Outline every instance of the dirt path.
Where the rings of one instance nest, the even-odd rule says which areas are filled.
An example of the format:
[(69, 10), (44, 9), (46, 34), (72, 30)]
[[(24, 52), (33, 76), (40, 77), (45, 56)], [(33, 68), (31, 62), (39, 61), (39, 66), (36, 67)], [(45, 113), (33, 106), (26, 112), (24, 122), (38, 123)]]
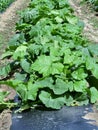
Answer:
[(12, 3), (10, 7), (2, 14), (0, 14), (0, 36), (2, 37), (4, 44), (2, 47), (3, 49), (0, 49), (1, 54), (3, 51), (6, 46), (7, 45), (5, 45), (15, 32), (15, 25), (19, 18), (19, 15), (16, 13), (26, 7), (30, 1), (31, 0), (16, 0), (16, 1)]
[(28, 0), (28, 3), (27, 0), (16, 0), (16, 1), (12, 3), (10, 7), (6, 9), (6, 11), (4, 13), (0, 14), (0, 32), (3, 31), (7, 30), (8, 29), (8, 25), (10, 25), (9, 29), (10, 28), (12, 28), (12, 23), (15, 24), (18, 17), (19, 19), (19, 16), (17, 14), (18, 9), (19, 11), (23, 9), (23, 8), (27, 6), (30, 1), (31, 0)]
[[(17, 11), (19, 11), (23, 9), (27, 6), (30, 1), (31, 0), (16, 0), (15, 2), (11, 4), (11, 5), (4, 13), (0, 14), (0, 57), (1, 55), (4, 51), (7, 45), (7, 43), (9, 40), (13, 35), (14, 33), (15, 35), (15, 25), (16, 23), (19, 19), (19, 14), (18, 16)], [(9, 110), (5, 110), (1, 113), (0, 114), (0, 130), (10, 130), (11, 120), (11, 111)], [(15, 91), (11, 89), (10, 89), (6, 86), (0, 86), (0, 91), (8, 91), (12, 93), (9, 95), (7, 100), (12, 99), (13, 99), (15, 95)], [(1, 64), (2, 64), (1, 60), (0, 63)]]
[(75, 12), (75, 16), (76, 15), (83, 21), (85, 25), (84, 30), (84, 34), (88, 39), (89, 37), (89, 40), (95, 43), (98, 43), (98, 16), (95, 15), (94, 12), (91, 11), (89, 6), (87, 7), (88, 6), (84, 4), (83, 6), (83, 3), (80, 7), (80, 0), (69, 0), (69, 2), (73, 8)]

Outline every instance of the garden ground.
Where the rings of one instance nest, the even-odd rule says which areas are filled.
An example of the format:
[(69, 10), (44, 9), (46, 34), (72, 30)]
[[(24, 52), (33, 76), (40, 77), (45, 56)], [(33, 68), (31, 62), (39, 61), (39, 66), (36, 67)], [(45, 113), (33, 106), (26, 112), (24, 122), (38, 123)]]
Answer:
[[(28, 0), (28, 2), (25, 0), (21, 0), (21, 3), (20, 0), (16, 0), (4, 13), (0, 14), (0, 48), (1, 46), (0, 52), (0, 56), (3, 53), (6, 47), (7, 43), (12, 36), (14, 35), (15, 31), (15, 24), (18, 20), (19, 19), (19, 15), (17, 15), (17, 11), (19, 10), (19, 11), (27, 6), (30, 0)], [(98, 43), (98, 17), (94, 12), (89, 9), (91, 8), (86, 6), (88, 5), (81, 5), (80, 7), (79, 0), (69, 0), (69, 1), (73, 8), (75, 12), (75, 16), (76, 14), (82, 21), (83, 19), (84, 25), (85, 23), (84, 33), (83, 35), (87, 36), (89, 40), (93, 42), (94, 43)], [(9, 110), (4, 110), (0, 115), (0, 130), (8, 130), (10, 129), (11, 121), (11, 111)], [(92, 119), (96, 120), (96, 123), (94, 124), (98, 125), (98, 111), (94, 109), (94, 113), (90, 113), (85, 116), (84, 118), (88, 119)], [(11, 89), (10, 89), (6, 86), (1, 86), (0, 89), (0, 91), (9, 90), (11, 93), (6, 100), (13, 99), (14, 95), (15, 97), (15, 92)], [(0, 61), (0, 66), (4, 64), (4, 63)]]

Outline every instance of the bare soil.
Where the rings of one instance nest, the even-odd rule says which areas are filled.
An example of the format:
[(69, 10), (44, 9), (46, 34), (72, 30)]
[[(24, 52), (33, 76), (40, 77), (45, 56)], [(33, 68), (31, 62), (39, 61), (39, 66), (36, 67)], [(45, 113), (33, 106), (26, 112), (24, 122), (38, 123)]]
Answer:
[[(26, 7), (30, 1), (31, 0), (16, 0), (16, 1), (12, 3), (8, 9), (6, 9), (6, 11), (4, 13), (0, 14), (0, 57), (1, 55), (4, 51), (7, 46), (7, 43), (11, 37), (15, 34), (15, 25), (18, 20), (19, 20), (19, 16), (17, 12), (20, 11)], [(8, 109), (4, 110), (1, 114), (0, 112), (0, 130), (10, 130), (10, 127), (12, 123), (11, 118), (11, 111)], [(10, 92), (10, 93), (5, 100), (13, 100), (16, 94), (16, 92), (12, 89), (9, 87), (5, 85), (1, 85), (3, 86), (0, 86), (0, 91), (6, 91)], [(8, 61), (4, 61), (0, 60), (0, 66), (4, 64), (3, 62), (5, 62), (5, 63)]]
[(79, 17), (84, 23), (85, 25), (83, 33), (83, 35), (87, 37), (90, 41), (94, 43), (98, 43), (98, 18), (97, 13), (93, 11), (90, 7), (90, 5), (84, 4), (80, 4), (80, 1), (82, 0), (69, 0), (70, 5), (71, 5), (75, 12), (75, 15)]

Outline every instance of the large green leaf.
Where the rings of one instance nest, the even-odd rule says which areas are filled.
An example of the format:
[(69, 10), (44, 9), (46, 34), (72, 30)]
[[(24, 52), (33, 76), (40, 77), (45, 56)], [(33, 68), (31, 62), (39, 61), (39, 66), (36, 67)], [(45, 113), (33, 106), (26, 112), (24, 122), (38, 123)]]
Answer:
[(16, 90), (18, 94), (22, 100), (23, 101), (27, 101), (28, 99), (28, 97), (27, 86), (23, 84), (18, 84), (17, 88), (16, 89)]
[(5, 52), (3, 55), (2, 53), (1, 59), (2, 59), (12, 56), (13, 52), (9, 51)]
[(17, 88), (18, 84), (22, 84), (24, 82), (20, 80), (4, 80), (6, 81), (2, 80), (4, 81), (0, 81), (0, 84), (5, 84), (15, 89)]
[(88, 56), (86, 63), (86, 68), (92, 72), (93, 76), (97, 78), (98, 80), (98, 65), (95, 60), (96, 59), (90, 58)]
[(92, 44), (88, 46), (89, 51), (91, 52), (93, 56), (98, 56), (98, 44)]
[(98, 80), (98, 64), (94, 64), (94, 65), (91, 71), (94, 77), (96, 77)]
[(87, 72), (86, 74), (83, 68), (78, 68), (80, 69), (76, 70), (72, 73), (72, 77), (77, 80), (81, 80), (87, 77)]
[(64, 64), (73, 64), (74, 59), (74, 55), (68, 55), (68, 54), (64, 56)]
[(53, 82), (52, 78), (46, 78), (35, 82), (34, 85), (30, 80), (28, 83), (28, 98), (31, 100), (36, 100), (37, 95), (39, 90), (41, 89), (48, 88), (53, 89)]
[(27, 74), (17, 73), (15, 73), (15, 79), (18, 80), (25, 81)]
[(28, 53), (27, 52), (27, 46), (23, 45), (22, 45), (18, 47), (17, 48), (14, 53), (13, 56), (13, 57), (15, 60), (19, 58), (24, 58), (24, 55), (25, 57)]
[(28, 63), (26, 59), (22, 59), (20, 63), (21, 66), (24, 71), (28, 73), (30, 72), (30, 65), (29, 61)]
[(53, 87), (53, 89), (54, 93), (59, 95), (62, 94), (63, 94), (68, 91), (69, 87), (68, 83), (64, 82), (62, 79), (58, 79), (57, 77), (56, 83)]
[(57, 59), (58, 58), (54, 58), (50, 56), (40, 55), (42, 56), (38, 57), (38, 59), (31, 65), (31, 69), (34, 70), (38, 71), (40, 74), (43, 74), (43, 76), (49, 76), (51, 74), (60, 74), (63, 70), (64, 67), (63, 64), (59, 63), (60, 62), (54, 63)]
[(95, 87), (91, 87), (90, 89), (90, 93), (91, 103), (96, 103), (94, 102), (98, 101), (98, 91)]
[(66, 17), (67, 21), (71, 24), (76, 25), (74, 24), (78, 23), (78, 18), (77, 17), (67, 16)]
[(29, 81), (28, 84), (28, 88), (27, 86), (28, 92), (28, 99), (34, 101), (36, 100), (37, 94), (39, 87), (38, 85), (34, 84), (33, 83)]
[(41, 91), (40, 95), (39, 93), (39, 98), (43, 103), (46, 107), (56, 109), (60, 109), (62, 106), (63, 108), (63, 106), (65, 103), (65, 99), (62, 95), (62, 97), (53, 98), (51, 94), (50, 93), (45, 91)]
[(50, 73), (50, 69), (52, 62), (52, 60), (50, 56), (45, 56), (43, 55), (39, 57), (38, 58), (31, 66), (31, 69), (34, 70), (35, 70), (44, 75), (44, 76), (48, 76), (51, 72)]
[(11, 67), (10, 64), (7, 64), (7, 65), (1, 68), (0, 69), (0, 76), (6, 77), (11, 71)]
[(74, 84), (74, 90), (77, 92), (85, 92), (87, 87), (88, 87), (88, 84), (86, 80), (83, 80), (79, 81), (75, 81)]

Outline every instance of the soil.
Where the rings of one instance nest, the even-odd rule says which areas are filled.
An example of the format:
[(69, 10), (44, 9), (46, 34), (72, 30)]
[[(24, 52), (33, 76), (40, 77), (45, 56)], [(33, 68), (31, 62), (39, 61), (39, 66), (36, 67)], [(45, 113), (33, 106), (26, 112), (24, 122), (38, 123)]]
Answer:
[[(5, 12), (0, 14), (0, 49), (1, 47), (0, 52), (0, 57), (1, 55), (4, 51), (7, 46), (7, 43), (11, 37), (15, 34), (15, 27), (16, 21), (20, 20), (19, 19), (19, 15), (17, 11), (21, 11), (23, 9), (29, 4), (30, 0), (26, 1), (28, 0), (17, 0), (11, 4), (9, 8), (7, 8)], [(0, 112), (0, 130), (10, 130), (10, 127), (12, 123), (11, 118), (11, 111), (8, 109), (4, 110), (1, 114)], [(1, 85), (3, 86), (0, 86), (0, 91), (8, 91), (10, 93), (5, 100), (7, 101), (9, 100), (13, 100), (16, 94), (16, 92), (12, 89), (9, 87), (5, 85)], [(5, 61), (0, 60), (0, 66), (9, 61), (7, 61), (3, 60)]]
[(94, 43), (98, 43), (98, 16), (97, 15), (98, 13), (93, 11), (91, 8), (91, 6), (86, 4), (81, 4), (80, 1), (82, 0), (69, 0), (70, 5), (71, 5), (75, 12), (75, 15), (79, 17), (79, 19), (80, 19), (84, 22), (85, 26), (84, 28), (83, 35), (87, 37), (90, 41)]
[(89, 121), (87, 122), (90, 123), (90, 124), (98, 126), (98, 109), (96, 109), (96, 106), (93, 106), (93, 112), (91, 112), (87, 113), (84, 117), (83, 115), (83, 118)]

